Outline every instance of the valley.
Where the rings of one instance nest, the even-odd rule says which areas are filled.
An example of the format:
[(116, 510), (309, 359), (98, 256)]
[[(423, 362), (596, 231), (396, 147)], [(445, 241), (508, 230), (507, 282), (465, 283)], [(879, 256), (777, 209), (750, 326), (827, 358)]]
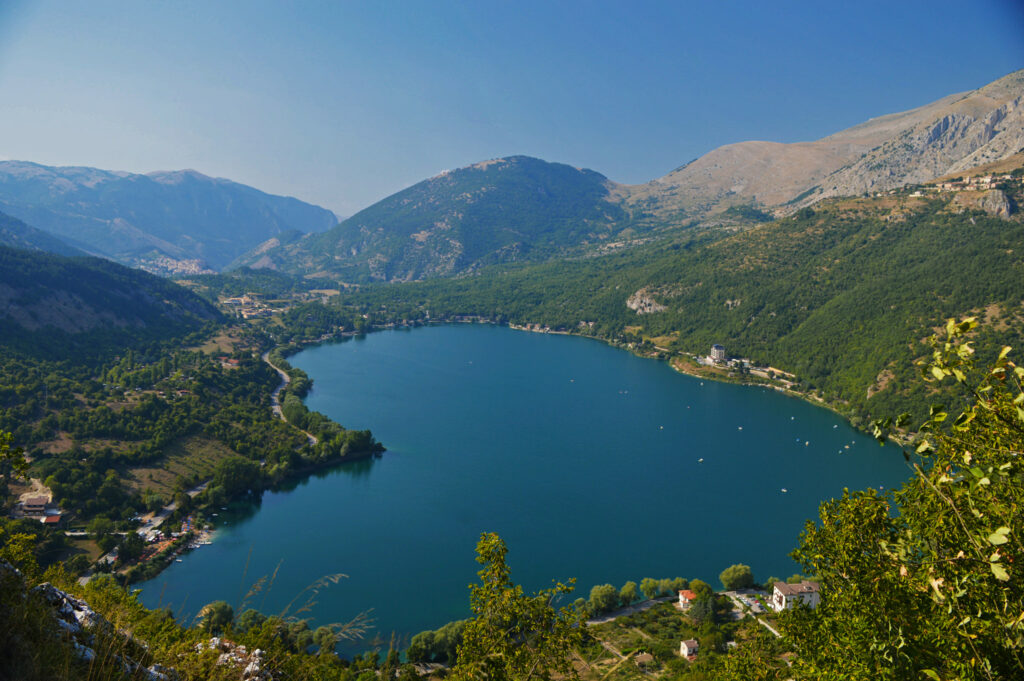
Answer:
[[(50, 651), (48, 606), (27, 590), (44, 580), (92, 600), (117, 625), (109, 643), (146, 660), (132, 674), (176, 660), (183, 679), (221, 674), (218, 646), (271, 649), (277, 669), (302, 670), (297, 678), (481, 678), (474, 645), (504, 646), (518, 639), (487, 631), (493, 607), (516, 608), (532, 667), (585, 678), (746, 679), (743, 665), (771, 672), (764, 678), (827, 678), (864, 639), (885, 650), (913, 647), (894, 677), (969, 678), (982, 666), (1001, 679), (1020, 664), (1020, 448), (1024, 370), (1012, 360), (1024, 337), (1024, 70), (985, 86), (867, 122), (808, 143), (741, 142), (720, 147), (649, 183), (622, 185), (595, 171), (518, 154), (482, 161), (421, 180), (339, 222), (330, 210), (193, 171), (130, 173), (0, 160), (0, 506), (0, 604), (21, 604), (38, 649)], [(746, 595), (709, 586), (728, 566), (743, 567), (764, 602), (782, 574), (823, 594), (823, 606), (760, 619), (742, 617)], [(601, 623), (605, 613), (641, 602), (651, 609)], [(880, 621), (902, 621), (909, 643), (873, 626)], [(506, 539), (517, 557), (514, 586), (503, 563)], [(481, 581), (466, 599), (476, 541)], [(530, 599), (554, 577), (576, 583)], [(854, 663), (862, 679), (878, 662), (868, 654)], [(207, 531), (216, 541), (177, 557)], [(645, 601), (679, 597), (680, 608)], [(950, 641), (948, 655), (927, 642)]]

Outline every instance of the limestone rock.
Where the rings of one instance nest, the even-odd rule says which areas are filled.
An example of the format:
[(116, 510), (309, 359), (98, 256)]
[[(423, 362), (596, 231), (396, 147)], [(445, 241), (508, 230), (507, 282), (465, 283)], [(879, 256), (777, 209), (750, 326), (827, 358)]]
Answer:
[(667, 309), (665, 306), (657, 302), (650, 294), (649, 290), (641, 288), (627, 299), (626, 304), (628, 308), (634, 310), (638, 315), (661, 312)]
[(1013, 211), (1013, 207), (1009, 197), (1002, 191), (995, 188), (984, 193), (979, 202), (979, 208), (992, 215), (1003, 218), (1009, 218)]

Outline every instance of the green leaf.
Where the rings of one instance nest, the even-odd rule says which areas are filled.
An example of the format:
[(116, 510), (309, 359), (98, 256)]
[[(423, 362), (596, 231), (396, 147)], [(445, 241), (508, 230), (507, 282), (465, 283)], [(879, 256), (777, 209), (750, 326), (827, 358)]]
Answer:
[(930, 678), (936, 681), (942, 681), (938, 673), (931, 669), (923, 669), (922, 672)]
[(1002, 526), (988, 536), (989, 543), (993, 545), (999, 545), (1004, 544), (1008, 541), (1007, 534), (1011, 531), (1009, 527)]
[(936, 366), (931, 366), (931, 372), (937, 380), (942, 380), (946, 375), (942, 369)]
[(1003, 581), (1009, 581), (1010, 577), (1006, 569), (1002, 565), (1001, 563), (990, 563), (990, 568), (993, 574), (998, 580)]
[(996, 361), (1001, 361), (1011, 352), (1012, 348), (1011, 346), (1004, 346), (1001, 350), (999, 355)]

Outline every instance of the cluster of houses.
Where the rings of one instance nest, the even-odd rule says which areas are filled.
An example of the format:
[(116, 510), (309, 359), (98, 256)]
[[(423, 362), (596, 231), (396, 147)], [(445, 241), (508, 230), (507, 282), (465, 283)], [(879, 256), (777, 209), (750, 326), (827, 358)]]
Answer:
[(59, 508), (50, 503), (50, 497), (43, 495), (25, 497), (20, 503), (20, 511), (22, 516), (26, 518), (34, 518), (39, 520), (42, 524), (55, 527), (60, 525), (63, 519), (63, 515)]
[(275, 311), (268, 306), (260, 299), (259, 294), (252, 293), (248, 293), (242, 296), (226, 298), (221, 301), (222, 304), (232, 309), (237, 317), (248, 319), (271, 316)]
[(972, 177), (943, 182), (934, 184), (934, 188), (940, 191), (963, 191), (967, 190), (976, 191), (984, 191), (992, 188), (1001, 182), (1009, 180), (1013, 177), (1009, 174), (999, 175), (989, 175)]
[[(803, 606), (813, 609), (820, 604), (820, 587), (819, 583), (804, 580), (798, 583), (774, 582), (772, 593), (767, 599), (767, 606), (776, 612)], [(692, 661), (696, 658), (699, 648), (699, 642), (694, 639), (680, 641), (680, 655)], [(696, 593), (689, 589), (678, 590), (678, 601), (680, 609), (687, 610), (698, 597)], [(768, 596), (767, 592), (752, 590), (746, 590), (736, 593)]]

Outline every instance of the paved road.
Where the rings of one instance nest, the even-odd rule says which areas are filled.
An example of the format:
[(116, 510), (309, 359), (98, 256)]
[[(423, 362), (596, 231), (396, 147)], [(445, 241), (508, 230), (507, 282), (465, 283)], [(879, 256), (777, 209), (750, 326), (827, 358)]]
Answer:
[[(143, 524), (135, 531), (141, 536), (145, 538), (149, 534), (157, 529), (177, 508), (177, 502), (172, 502), (150, 516), (143, 516)], [(188, 490), (187, 493), (190, 497), (194, 497), (206, 488), (210, 481), (206, 481)]]
[(620, 617), (644, 611), (664, 602), (668, 602), (674, 600), (674, 596), (666, 596), (640, 602), (587, 621), (589, 626), (610, 622)]
[[(269, 351), (262, 354), (262, 359), (272, 368), (278, 373), (282, 380), (282, 382), (271, 394), (272, 411), (283, 421), (287, 422), (282, 410), (279, 398), (279, 394), (290, 381), (290, 376), (271, 362), (269, 358)], [(315, 446), (318, 442), (318, 439), (308, 431), (301, 430), (307, 437), (310, 444)]]

